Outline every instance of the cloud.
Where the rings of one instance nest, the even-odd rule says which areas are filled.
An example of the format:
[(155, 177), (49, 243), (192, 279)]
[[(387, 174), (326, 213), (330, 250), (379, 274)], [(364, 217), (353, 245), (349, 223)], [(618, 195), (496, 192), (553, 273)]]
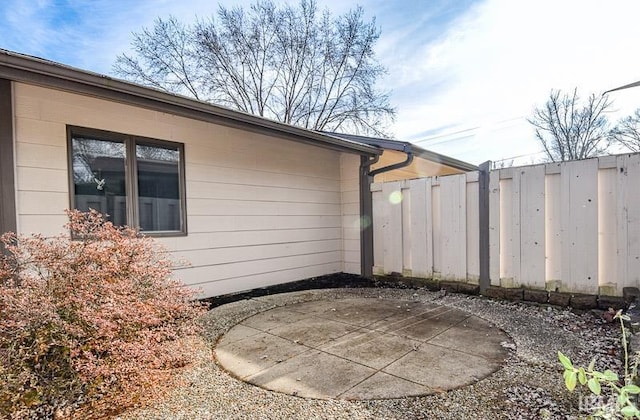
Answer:
[[(640, 57), (637, 53), (637, 41), (640, 37), (640, 2), (633, 0), (522, 0), (406, 1), (401, 4), (384, 0), (364, 0), (362, 4), (367, 18), (375, 16), (383, 31), (375, 52), (390, 72), (380, 87), (392, 91), (392, 102), (398, 106), (398, 118), (393, 130), (398, 138), (415, 141), (424, 147), (474, 162), (535, 153), (539, 148), (525, 119), (536, 105), (544, 102), (550, 90), (579, 88), (583, 96), (640, 80)], [(209, 16), (217, 11), (217, 3), (210, 0), (181, 1), (171, 0), (31, 0), (3, 0), (0, 10), (0, 47), (38, 56), (89, 70), (109, 74), (117, 55), (128, 50), (132, 32), (151, 26), (156, 17), (174, 15), (186, 22)], [(611, 115), (613, 121), (640, 106), (640, 88), (612, 93), (617, 112)], [(327, 7), (336, 16), (356, 6), (342, 0), (319, 0), (321, 8)], [(226, 6), (248, 6), (253, 0), (222, 0)]]
[(117, 55), (122, 52), (128, 50), (132, 32), (141, 30), (145, 26), (152, 26), (155, 18), (173, 15), (184, 21), (194, 21), (196, 16), (207, 17), (217, 10), (217, 5), (209, 0), (190, 0), (187, 8), (184, 2), (172, 0), (135, 1), (123, 0), (94, 0), (90, 2), (79, 0), (40, 0), (34, 1), (4, 0), (0, 12), (3, 24), (0, 28), (0, 47), (57, 61), (66, 64), (102, 73), (109, 73)]
[[(640, 35), (640, 27), (636, 21), (640, 11), (640, 2), (615, 0), (605, 3), (596, 0), (568, 1), (539, 0), (531, 1), (488, 0), (470, 8), (450, 24), (442, 36), (428, 42), (411, 57), (394, 57), (395, 61), (411, 63), (420, 71), (422, 81), (412, 82), (413, 89), (399, 92), (395, 99), (402, 104), (396, 128), (399, 137), (420, 140), (420, 134), (432, 126), (455, 126), (454, 132), (477, 126), (474, 136), (459, 140), (454, 133), (449, 144), (439, 140), (419, 143), (426, 147), (437, 142), (435, 149), (477, 162), (483, 160), (533, 153), (539, 149), (525, 120), (535, 105), (543, 103), (551, 89), (579, 89), (585, 96), (592, 92), (599, 93), (616, 86), (640, 79), (640, 57), (635, 53)], [(640, 105), (640, 89), (627, 97), (617, 94), (614, 99), (621, 114)]]

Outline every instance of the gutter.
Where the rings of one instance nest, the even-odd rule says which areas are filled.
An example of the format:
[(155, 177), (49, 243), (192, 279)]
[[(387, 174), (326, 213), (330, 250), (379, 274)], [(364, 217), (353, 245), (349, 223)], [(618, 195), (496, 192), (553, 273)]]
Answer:
[(412, 163), (414, 156), (412, 152), (404, 152), (407, 153), (407, 157), (405, 161), (397, 163), (373, 170), (373, 171), (369, 172), (369, 176), (372, 178), (379, 174), (408, 166)]
[(444, 165), (464, 172), (477, 171), (479, 168), (475, 165), (444, 155), (424, 149), (412, 143), (408, 142), (376, 137), (371, 137), (339, 133), (327, 132), (323, 133), (348, 140), (354, 141), (388, 150), (400, 151), (406, 153), (411, 153), (416, 156), (432, 162)]

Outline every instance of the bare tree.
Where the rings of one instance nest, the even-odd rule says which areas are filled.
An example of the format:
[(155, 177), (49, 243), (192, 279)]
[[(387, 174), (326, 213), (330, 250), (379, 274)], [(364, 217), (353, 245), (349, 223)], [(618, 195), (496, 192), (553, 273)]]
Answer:
[(617, 142), (634, 152), (640, 152), (640, 108), (635, 111), (634, 114), (626, 117), (619, 121), (617, 125), (611, 130), (611, 136), (612, 140)]
[(503, 159), (495, 161), (492, 161), (492, 165), (491, 169), (496, 170), (496, 169), (500, 169), (509, 168), (514, 166), (514, 159), (508, 158), (507, 159)]
[(113, 69), (117, 74), (131, 80), (171, 92), (183, 94), (275, 120), (315, 130), (338, 131), (359, 134), (385, 135), (385, 129), (395, 116), (395, 109), (390, 106), (388, 94), (375, 89), (375, 83), (386, 71), (375, 59), (373, 48), (380, 34), (374, 20), (365, 23), (363, 9), (359, 7), (335, 18), (326, 10), (320, 12), (315, 0), (301, 0), (297, 6), (286, 5), (276, 6), (271, 0), (257, 0), (249, 9), (220, 7), (216, 17), (190, 26), (183, 24), (173, 17), (156, 20), (154, 28), (133, 34), (133, 55), (120, 54)]
[(542, 145), (549, 160), (554, 162), (581, 159), (600, 155), (605, 153), (610, 144), (609, 123), (605, 114), (611, 103), (607, 96), (590, 95), (585, 103), (581, 104), (576, 88), (572, 94), (563, 94), (559, 91), (552, 91), (545, 105), (534, 110), (533, 117), (527, 120), (535, 127), (535, 135)]

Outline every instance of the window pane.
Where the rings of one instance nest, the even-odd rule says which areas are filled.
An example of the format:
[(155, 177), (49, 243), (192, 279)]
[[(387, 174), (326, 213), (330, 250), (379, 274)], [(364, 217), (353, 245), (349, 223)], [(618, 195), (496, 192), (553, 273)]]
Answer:
[(140, 229), (144, 231), (179, 231), (181, 227), (181, 210), (179, 172), (180, 154), (177, 148), (143, 145), (137, 144), (136, 149), (138, 180), (138, 197)]
[(73, 154), (72, 158), (75, 202), (75, 208), (86, 212), (90, 207), (99, 211), (108, 217), (115, 225), (126, 225), (125, 145), (117, 142), (100, 140), (79, 136), (73, 136), (72, 143)]

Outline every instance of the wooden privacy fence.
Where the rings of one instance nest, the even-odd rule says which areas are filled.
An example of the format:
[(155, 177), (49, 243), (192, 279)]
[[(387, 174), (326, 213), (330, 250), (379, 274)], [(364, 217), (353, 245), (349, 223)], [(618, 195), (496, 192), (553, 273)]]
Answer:
[(443, 279), (479, 283), (482, 271), (485, 285), (529, 288), (606, 295), (621, 295), (623, 286), (640, 286), (640, 154), (628, 154), (561, 163), (544, 164), (429, 178), (373, 184), (374, 274), (400, 273), (405, 276)]

